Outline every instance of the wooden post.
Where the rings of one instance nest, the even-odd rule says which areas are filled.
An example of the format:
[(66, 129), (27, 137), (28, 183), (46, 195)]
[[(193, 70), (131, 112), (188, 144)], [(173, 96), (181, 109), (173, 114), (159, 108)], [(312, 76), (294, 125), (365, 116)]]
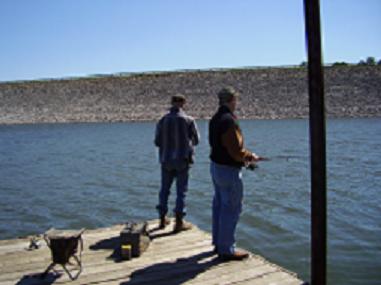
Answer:
[(326, 148), (325, 123), (324, 84), (322, 61), (320, 19), (320, 9), (319, 0), (304, 0), (306, 31), (306, 35), (308, 51), (308, 76), (309, 88), (310, 126), (310, 143), (311, 165), (311, 285), (326, 285), (326, 274), (327, 260), (326, 256), (327, 248), (327, 234), (326, 177)]

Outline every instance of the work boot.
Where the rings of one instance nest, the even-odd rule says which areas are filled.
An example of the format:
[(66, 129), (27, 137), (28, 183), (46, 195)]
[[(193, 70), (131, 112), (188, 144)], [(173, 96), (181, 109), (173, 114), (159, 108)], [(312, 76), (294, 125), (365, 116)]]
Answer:
[(184, 222), (183, 215), (181, 214), (176, 214), (176, 218), (175, 225), (173, 231), (175, 233), (192, 229), (192, 225), (189, 223), (185, 221)]
[(160, 218), (160, 222), (159, 227), (160, 229), (164, 229), (166, 226), (170, 224), (170, 219), (165, 215), (161, 215)]
[(219, 254), (219, 259), (223, 261), (234, 261), (232, 260), (240, 261), (248, 258), (249, 257), (249, 253), (241, 250), (235, 250), (234, 253), (230, 254)]

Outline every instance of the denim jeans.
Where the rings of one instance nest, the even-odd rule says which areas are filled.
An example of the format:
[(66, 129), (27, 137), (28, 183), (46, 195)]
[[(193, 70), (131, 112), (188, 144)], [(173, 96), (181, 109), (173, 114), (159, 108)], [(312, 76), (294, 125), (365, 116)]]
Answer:
[(178, 214), (184, 216), (186, 212), (185, 209), (185, 201), (186, 193), (188, 189), (189, 165), (188, 161), (176, 161), (172, 162), (162, 163), (161, 168), (161, 188), (159, 194), (159, 203), (156, 208), (159, 212), (159, 215), (166, 215), (168, 211), (168, 200), (170, 193), (170, 189), (175, 178), (176, 178), (176, 191), (177, 189), (176, 205), (174, 209), (175, 214)]
[(212, 229), (212, 233), (213, 243), (217, 248), (219, 254), (230, 254), (234, 253), (235, 243), (235, 232), (236, 228), (242, 208), (243, 190), (242, 176), (240, 168), (217, 164), (212, 161), (210, 168), (211, 175), (215, 191), (213, 201), (213, 207), (212, 220), (213, 224)]

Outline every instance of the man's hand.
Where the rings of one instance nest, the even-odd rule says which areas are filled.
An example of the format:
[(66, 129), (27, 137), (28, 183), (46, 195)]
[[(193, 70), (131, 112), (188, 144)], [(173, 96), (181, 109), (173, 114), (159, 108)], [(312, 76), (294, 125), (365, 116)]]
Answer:
[(249, 160), (250, 162), (265, 161), (269, 160), (269, 159), (265, 157), (259, 156), (257, 154), (253, 153), (252, 154)]
[(254, 153), (252, 153), (251, 156), (249, 156), (245, 162), (245, 167), (250, 170), (254, 170), (259, 167), (258, 166), (256, 162), (260, 161), (264, 161), (269, 160), (268, 158), (259, 156)]

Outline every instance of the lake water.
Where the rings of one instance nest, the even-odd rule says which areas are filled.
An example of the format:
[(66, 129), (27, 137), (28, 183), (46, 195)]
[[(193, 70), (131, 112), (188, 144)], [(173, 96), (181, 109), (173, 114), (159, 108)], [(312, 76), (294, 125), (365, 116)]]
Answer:
[[(128, 221), (153, 219), (157, 217), (155, 208), (160, 182), (160, 176), (157, 152), (153, 145), (155, 122), (130, 122), (132, 123), (0, 125), (0, 239), (5, 239), (41, 233), (52, 227), (59, 228), (94, 228)], [(310, 202), (308, 120), (249, 120), (240, 122), (248, 148), (272, 160), (267, 162), (262, 162), (256, 171), (243, 170), (245, 189), (244, 207), (237, 231), (237, 242), (239, 246), (250, 250), (298, 274), (302, 279), (310, 280)], [(327, 121), (328, 232), (328, 284), (381, 284), (381, 118), (371, 119), (334, 119)], [(212, 186), (209, 173), (209, 147), (207, 141), (207, 121), (198, 121), (202, 140), (196, 150), (196, 163), (192, 169), (188, 197), (188, 220), (210, 233), (211, 217)], [(174, 191), (170, 200), (171, 209), (174, 204)]]

